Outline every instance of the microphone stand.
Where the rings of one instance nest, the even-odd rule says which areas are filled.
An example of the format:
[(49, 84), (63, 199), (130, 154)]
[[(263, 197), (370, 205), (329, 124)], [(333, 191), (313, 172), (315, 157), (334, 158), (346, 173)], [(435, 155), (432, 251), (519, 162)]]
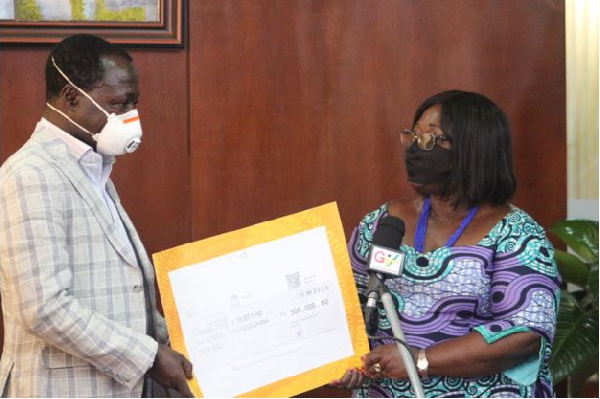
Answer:
[[(380, 281), (379, 288), (380, 297), (390, 322), (393, 334), (396, 339), (401, 341), (406, 342), (392, 297), (388, 287), (382, 282), (377, 272), (372, 274)], [(415, 393), (415, 397), (420, 398), (425, 398), (425, 396), (419, 376), (415, 366), (415, 362), (412, 355), (407, 347), (397, 341), (396, 344), (407, 372)]]

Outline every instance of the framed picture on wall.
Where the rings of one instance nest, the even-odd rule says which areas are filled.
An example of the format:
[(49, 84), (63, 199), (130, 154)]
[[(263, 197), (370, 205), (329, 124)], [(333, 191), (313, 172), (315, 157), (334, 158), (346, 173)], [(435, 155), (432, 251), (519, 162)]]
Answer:
[(100, 36), (114, 43), (130, 46), (154, 46), (183, 47), (183, 29), (185, 0), (0, 0), (0, 45), (54, 44), (66, 37), (78, 33), (88, 33)]

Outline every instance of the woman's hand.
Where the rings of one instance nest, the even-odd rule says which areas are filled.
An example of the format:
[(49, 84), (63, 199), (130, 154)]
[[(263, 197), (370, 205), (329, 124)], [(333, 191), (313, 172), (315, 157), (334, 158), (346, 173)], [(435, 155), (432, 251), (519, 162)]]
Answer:
[[(376, 378), (387, 377), (395, 379), (407, 379), (408, 377), (401, 355), (396, 344), (387, 344), (375, 348), (363, 358), (364, 363), (367, 374), (369, 377)], [(412, 348), (410, 352), (414, 352)]]
[(362, 386), (366, 379), (365, 375), (360, 371), (356, 369), (349, 369), (342, 378), (332, 381), (329, 385), (336, 388), (343, 389), (356, 389)]

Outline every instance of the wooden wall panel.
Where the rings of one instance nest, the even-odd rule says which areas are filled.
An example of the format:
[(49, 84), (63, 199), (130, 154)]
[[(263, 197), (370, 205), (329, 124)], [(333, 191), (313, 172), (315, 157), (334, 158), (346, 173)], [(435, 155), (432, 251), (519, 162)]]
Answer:
[(198, 239), (334, 200), (338, 201), (347, 234), (365, 213), (388, 199), (413, 196), (412, 189), (408, 188), (397, 131), (410, 125), (416, 106), (428, 96), (445, 89), (459, 88), (484, 93), (505, 109), (513, 126), (519, 189), (515, 201), (546, 226), (565, 216), (565, 135), (564, 2), (547, 0), (526, 1), (352, 0), (274, 2), (267, 0), (217, 2), (206, 0), (190, 3), (190, 112), (192, 223), (193, 239)]
[(38, 48), (14, 48), (0, 47), (0, 162), (4, 162), (6, 158), (19, 149), (32, 133), (44, 110), (45, 94), (44, 71), (46, 59), (49, 51)]

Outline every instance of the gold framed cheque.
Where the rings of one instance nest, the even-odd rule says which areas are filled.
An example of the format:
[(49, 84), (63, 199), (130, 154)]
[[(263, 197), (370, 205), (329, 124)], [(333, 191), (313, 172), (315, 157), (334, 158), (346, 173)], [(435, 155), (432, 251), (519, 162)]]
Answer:
[(164, 310), (173, 348), (185, 354), (194, 364), (195, 378), (190, 384), (195, 395), (214, 397), (289, 397), (316, 388), (342, 376), (347, 369), (361, 366), (361, 356), (368, 352), (368, 342), (349, 260), (343, 229), (336, 202), (157, 253), (153, 255)]

